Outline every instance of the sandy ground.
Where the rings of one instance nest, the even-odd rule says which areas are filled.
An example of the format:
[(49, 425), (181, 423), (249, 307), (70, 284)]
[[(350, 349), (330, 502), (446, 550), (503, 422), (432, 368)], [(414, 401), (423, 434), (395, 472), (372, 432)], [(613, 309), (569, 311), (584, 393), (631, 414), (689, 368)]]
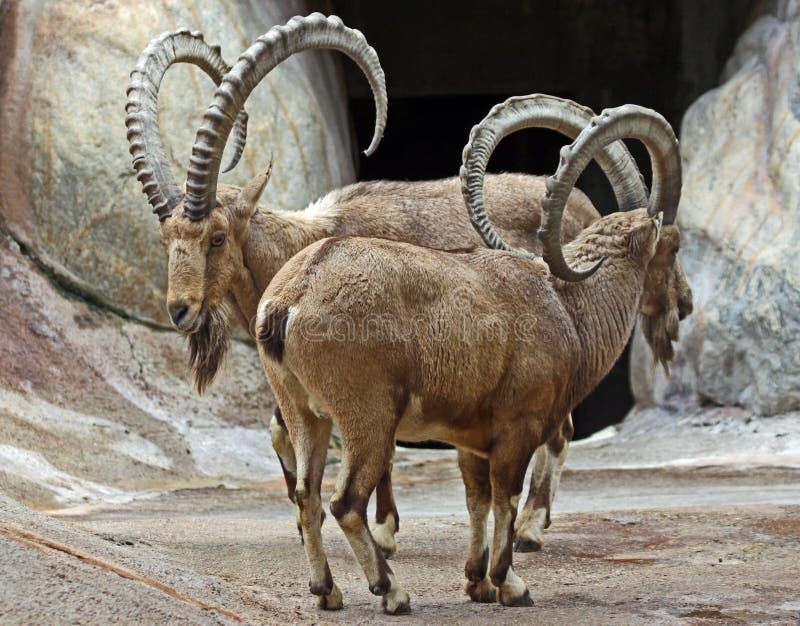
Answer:
[[(198, 399), (185, 379), (185, 345), (172, 337), (63, 296), (13, 243), (0, 239), (0, 349), (6, 358), (0, 367), (0, 624), (81, 624), (490, 623), (596, 624), (601, 623), (800, 623), (800, 412), (762, 419), (734, 407), (667, 407), (636, 410), (620, 427), (573, 446), (544, 550), (515, 557), (515, 569), (528, 583), (537, 606), (526, 610), (471, 604), (462, 592), (467, 530), (463, 491), (452, 451), (399, 451), (394, 475), (401, 520), (399, 551), (391, 565), (412, 599), (412, 614), (395, 619), (383, 616), (334, 520), (326, 521), (324, 535), (333, 573), (344, 593), (345, 610), (321, 614), (307, 591), (308, 570), (285, 493), (270, 442), (264, 419), (270, 414), (263, 375), (250, 347), (235, 341), (228, 366), (210, 392)], [(327, 500), (338, 467), (333, 459), (325, 484)]]
[[(528, 583), (537, 606), (526, 610), (474, 604), (462, 593), (467, 527), (461, 486), (451, 452), (417, 451), (400, 453), (395, 473), (401, 520), (398, 553), (390, 563), (412, 598), (412, 614), (391, 619), (380, 613), (380, 599), (371, 595), (341, 532), (331, 518), (324, 525), (324, 537), (332, 571), (344, 594), (345, 609), (331, 613), (319, 612), (307, 590), (308, 576), (291, 509), (279, 480), (246, 489), (207, 488), (177, 491), (120, 505), (83, 506), (42, 515), (0, 500), (1, 623), (377, 623), (542, 624), (661, 623), (671, 624), (800, 623), (800, 470), (789, 467), (747, 467), (731, 465), (566, 471), (544, 550), (515, 556), (515, 569)], [(329, 496), (337, 465), (330, 465), (324, 489)], [(577, 448), (574, 455), (578, 466), (592, 455)]]

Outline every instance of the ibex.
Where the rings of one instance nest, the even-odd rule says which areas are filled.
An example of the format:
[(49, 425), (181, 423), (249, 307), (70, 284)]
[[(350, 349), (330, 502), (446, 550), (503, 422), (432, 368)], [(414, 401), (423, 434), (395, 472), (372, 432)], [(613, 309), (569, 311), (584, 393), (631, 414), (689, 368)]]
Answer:
[[(556, 434), (573, 408), (607, 373), (624, 348), (639, 311), (647, 311), (656, 294), (646, 294), (646, 285), (675, 263), (680, 233), (674, 224), (680, 192), (681, 166), (677, 141), (668, 123), (655, 112), (628, 104), (602, 113), (562, 153), (557, 173), (548, 180), (540, 232), (544, 262), (534, 254), (513, 251), (494, 230), (479, 200), (484, 171), (462, 167), (463, 190), (474, 224), (490, 248), (451, 253), (377, 238), (335, 237), (313, 244), (288, 261), (273, 279), (260, 302), (256, 325), (260, 358), (282, 411), (297, 458), (297, 501), (311, 574), (310, 589), (323, 609), (341, 608), (342, 598), (329, 569), (321, 541), (320, 490), (328, 440), (333, 424), (342, 432), (342, 463), (330, 507), (363, 569), (371, 592), (382, 597), (384, 609), (391, 614), (409, 611), (409, 595), (402, 590), (366, 524), (366, 502), (390, 463), (396, 438), (411, 440), (434, 439), (456, 445), (467, 496), (470, 530), (466, 591), (472, 599), (525, 607), (532, 604), (526, 585), (512, 570), (514, 523), (526, 469), (535, 449)], [(654, 174), (650, 206), (597, 219), (562, 249), (562, 214), (578, 175), (602, 146), (623, 138), (641, 139), (650, 153)], [(495, 522), (490, 565), (486, 525), (490, 504)], [(464, 161), (470, 162), (475, 145), (467, 144)]]
[[(302, 212), (270, 210), (256, 204), (269, 176), (265, 171), (242, 189), (217, 183), (217, 170), (232, 119), (237, 119), (235, 164), (244, 142), (243, 105), (251, 91), (278, 62), (298, 51), (316, 47), (330, 47), (344, 51), (365, 71), (375, 96), (377, 120), (370, 153), (382, 135), (387, 107), (384, 77), (377, 56), (358, 32), (347, 28), (336, 18), (316, 14), (272, 29), (245, 52), (228, 75), (218, 48), (206, 46), (198, 33), (165, 34), (152, 42), (142, 54), (131, 77), (126, 120), (135, 170), (160, 221), (161, 239), (169, 254), (167, 307), (174, 325), (189, 336), (191, 365), (198, 390), (202, 392), (213, 379), (226, 351), (230, 312), (247, 328), (252, 328), (259, 297), (280, 267), (303, 247), (330, 235), (357, 234), (382, 236), (429, 246), (450, 249), (480, 245), (481, 240), (468, 224), (457, 178), (424, 182), (376, 182), (355, 184), (329, 193)], [(172, 175), (162, 144), (157, 116), (158, 88), (167, 69), (175, 62), (191, 62), (205, 69), (220, 87), (198, 133), (187, 181), (188, 196), (184, 197)], [(491, 216), (508, 242), (539, 251), (535, 233), (540, 223), (544, 178), (506, 174), (486, 177), (486, 190)], [(536, 95), (509, 101), (508, 105), (492, 112), (484, 124), (494, 127), (498, 137), (521, 128), (542, 127), (557, 130), (574, 139), (594, 113), (570, 101)], [(539, 547), (566, 446), (554, 441), (555, 457), (545, 447), (537, 451), (531, 494), (520, 517), (518, 544), (521, 550)], [(621, 141), (596, 155), (623, 210), (645, 205), (649, 196), (634, 161)], [(389, 471), (378, 486), (376, 536), (388, 554), (395, 550), (394, 536), (399, 520), (391, 491)], [(564, 238), (569, 240), (600, 216), (588, 199), (576, 189), (568, 199), (564, 223)], [(273, 443), (283, 466), (290, 498), (294, 500), (295, 456), (277, 411), (271, 423)], [(684, 295), (685, 281), (678, 265), (667, 278)]]

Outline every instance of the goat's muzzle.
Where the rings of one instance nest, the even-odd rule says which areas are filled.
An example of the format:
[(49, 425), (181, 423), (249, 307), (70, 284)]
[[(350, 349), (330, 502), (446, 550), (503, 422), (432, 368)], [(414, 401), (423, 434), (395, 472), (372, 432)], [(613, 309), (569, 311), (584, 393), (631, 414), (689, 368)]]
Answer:
[(178, 300), (168, 303), (167, 307), (170, 318), (175, 328), (186, 334), (190, 334), (197, 331), (202, 323), (202, 304), (197, 303), (193, 304), (183, 300)]

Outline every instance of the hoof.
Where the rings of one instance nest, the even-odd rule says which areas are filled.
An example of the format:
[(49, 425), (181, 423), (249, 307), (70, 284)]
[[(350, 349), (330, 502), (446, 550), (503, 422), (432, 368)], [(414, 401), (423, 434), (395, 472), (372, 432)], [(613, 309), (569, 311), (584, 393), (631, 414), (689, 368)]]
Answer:
[(404, 615), (410, 613), (410, 599), (407, 593), (399, 589), (388, 592), (388, 593), (383, 596), (382, 604), (384, 612), (389, 615)]
[(317, 600), (317, 607), (323, 610), (339, 610), (343, 608), (342, 594), (338, 587), (334, 584), (331, 594), (319, 596)]
[(410, 604), (410, 599), (406, 597), (406, 600), (402, 602), (396, 603), (391, 604), (383, 601), (383, 610), (385, 614), (390, 615), (405, 615), (411, 613)]
[(396, 544), (395, 546), (388, 548), (380, 546), (379, 547), (385, 558), (386, 559), (388, 560), (392, 558), (396, 552), (397, 549)]
[(501, 594), (498, 594), (500, 602), (502, 605), (510, 607), (530, 607), (534, 606), (534, 603), (527, 588), (522, 595), (514, 597), (506, 598)]
[(469, 581), (465, 587), (465, 592), (473, 602), (484, 603), (493, 603), (497, 601), (497, 588), (486, 577), (484, 579), (478, 582)]
[(520, 553), (533, 552), (537, 552), (541, 550), (542, 546), (540, 542), (520, 537), (515, 540), (514, 545), (514, 551)]

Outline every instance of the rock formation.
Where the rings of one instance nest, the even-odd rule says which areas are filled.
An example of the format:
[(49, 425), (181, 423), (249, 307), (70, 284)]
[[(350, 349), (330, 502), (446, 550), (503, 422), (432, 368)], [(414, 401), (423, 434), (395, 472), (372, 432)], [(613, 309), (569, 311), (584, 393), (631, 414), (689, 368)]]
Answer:
[(757, 19), (740, 39), (724, 71), (721, 85), (698, 99), (685, 114), (681, 130), (684, 171), (683, 195), (678, 215), (683, 237), (681, 259), (694, 291), (694, 314), (681, 324), (681, 340), (670, 380), (653, 367), (641, 337), (637, 335), (632, 362), (632, 384), (639, 405), (739, 407), (749, 413), (766, 416), (800, 410), (800, 176), (800, 1), (775, 2), (773, 10)]
[[(12, 0), (0, 3), (0, 417), (0, 491), (39, 507), (57, 507), (98, 500), (122, 500), (155, 489), (261, 481), (281, 474), (266, 429), (274, 404), (253, 347), (237, 340), (217, 381), (204, 397), (197, 397), (188, 377), (186, 340), (165, 328), (165, 255), (158, 238), (157, 222), (134, 175), (124, 125), (127, 78), (146, 43), (162, 32), (185, 27), (202, 31), (209, 43), (219, 43), (229, 64), (259, 35), (294, 15), (328, 9), (313, 2), (259, 2), (152, 0), (137, 2), (59, 0), (31, 2)], [(275, 169), (264, 202), (278, 208), (299, 208), (332, 188), (355, 180), (346, 98), (336, 53), (316, 52), (298, 55), (276, 69), (249, 99), (249, 136), (242, 162), (223, 181), (242, 185), (274, 155)], [(177, 65), (168, 72), (161, 89), (160, 119), (177, 177), (182, 178), (198, 126), (214, 85), (198, 68)]]
[[(257, 36), (297, 14), (306, 14), (318, 7), (311, 2), (244, 2), (194, 1), (92, 2), (85, 0), (27, 2), (13, 0), (3, 4), (0, 31), (0, 176), (0, 224), (46, 264), (100, 300), (116, 305), (131, 315), (167, 323), (163, 298), (166, 270), (156, 222), (134, 176), (123, 120), (128, 76), (143, 48), (158, 34), (184, 27), (202, 31), (209, 43), (221, 45), (224, 58), (232, 64)], [(275, 69), (248, 101), (250, 116), (248, 144), (240, 165), (221, 181), (240, 185), (258, 172), (274, 153), (276, 168), (263, 202), (276, 208), (298, 209), (331, 189), (355, 180), (345, 94), (335, 53), (319, 52), (298, 55)], [(175, 65), (167, 74), (161, 87), (160, 120), (178, 180), (182, 182), (195, 133), (215, 86), (199, 68)]]

